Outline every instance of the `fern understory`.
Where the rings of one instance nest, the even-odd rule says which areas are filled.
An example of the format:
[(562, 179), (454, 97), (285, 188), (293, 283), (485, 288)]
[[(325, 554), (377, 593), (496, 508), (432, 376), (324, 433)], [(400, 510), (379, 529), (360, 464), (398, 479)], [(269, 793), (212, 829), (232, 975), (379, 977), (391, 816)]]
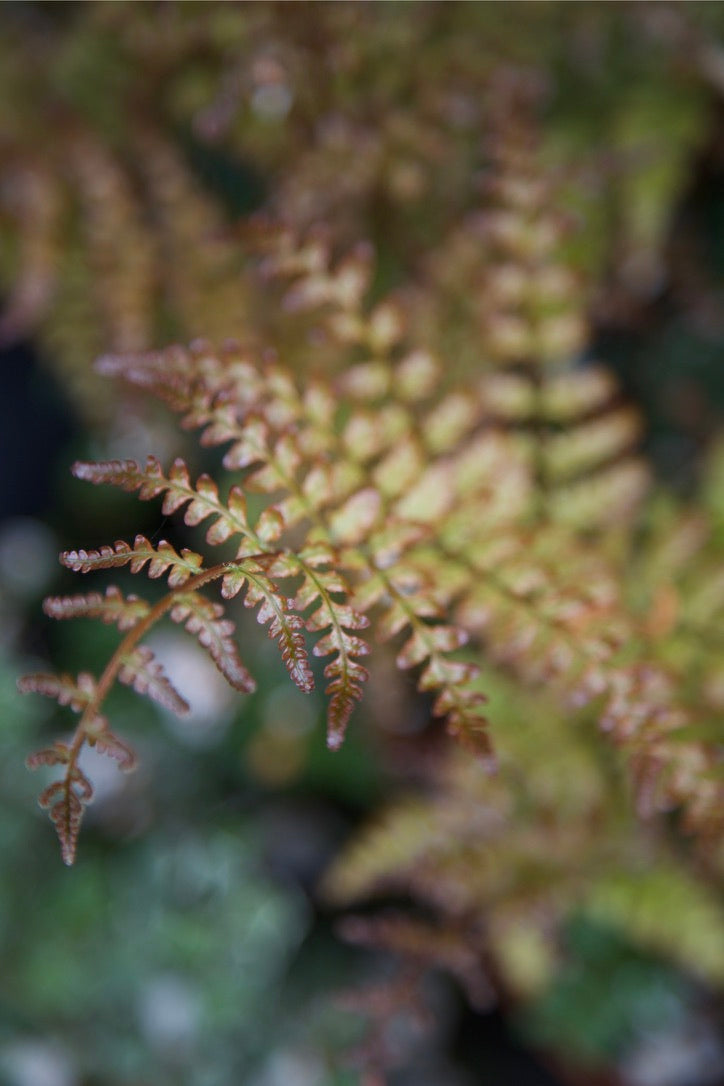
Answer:
[[(265, 110), (284, 109), (285, 74), (309, 70), (316, 43), (292, 7), (233, 5), (204, 22), (195, 8), (158, 28), (135, 11), (141, 33), (125, 35), (124, 5), (90, 5), (88, 39), (119, 33), (132, 56), (160, 57), (154, 75), (174, 88), (164, 106), (174, 119), (193, 101), (196, 133), (275, 171), (287, 154), (294, 164), (271, 184), (265, 212), (230, 228), (218, 203), (199, 186), (154, 103), (147, 122), (100, 142), (90, 123), (61, 110), (69, 154), (60, 166), (30, 156), (21, 127), (5, 135), (11, 176), (27, 179), (14, 206), (18, 279), (0, 328), (5, 336), (38, 324), (50, 343), (65, 343), (74, 304), (50, 306), (51, 279), (83, 302), (93, 270), (98, 300), (87, 338), (108, 344), (77, 399), (92, 410), (101, 378), (135, 418), (159, 400), (177, 422), (160, 433), (171, 455), (76, 461), (71, 472), (81, 483), (118, 489), (156, 506), (179, 531), (173, 542), (141, 534), (62, 552), (61, 565), (78, 574), (123, 570), (163, 586), (127, 593), (114, 583), (44, 600), (45, 615), (57, 620), (86, 619), (118, 628), (119, 642), (100, 674), (44, 671), (20, 679), (20, 691), (48, 696), (78, 715), (75, 729), (29, 756), (28, 767), (52, 772), (40, 795), (71, 866), (94, 785), (80, 762), (87, 746), (135, 770), (133, 730), (107, 712), (117, 682), (180, 716), (190, 708), (148, 643), (160, 623), (170, 621), (191, 633), (235, 692), (255, 692), (242, 643), (253, 635), (247, 611), (271, 639), (300, 701), (323, 679), (329, 752), (340, 749), (349, 726), (372, 728), (398, 788), (332, 863), (319, 892), (327, 907), (343, 911), (342, 932), (350, 942), (390, 949), (405, 963), (397, 979), (349, 1001), (374, 1021), (355, 1058), (373, 1084), (395, 1060), (387, 1019), (404, 1008), (424, 1019), (423, 978), (433, 966), (453, 976), (474, 1008), (485, 1008), (497, 994), (525, 1006), (546, 989), (561, 966), (565, 925), (578, 914), (623, 932), (634, 944), (683, 968), (715, 991), (724, 983), (722, 712), (722, 464), (714, 449), (699, 495), (685, 503), (657, 483), (644, 452), (644, 426), (610, 367), (589, 356), (590, 314), (621, 309), (628, 265), (591, 207), (584, 174), (542, 137), (547, 90), (538, 70), (474, 60), (459, 44), (463, 17), (426, 4), (418, 28), (399, 14), (367, 24), (361, 5), (316, 6), (323, 56), (344, 87), (313, 81), (293, 106), (297, 149), (260, 123), (238, 125), (241, 61), (221, 70), (216, 101), (201, 110), (187, 67), (203, 72), (233, 27)], [(391, 28), (415, 40), (424, 58), (459, 56), (457, 129), (417, 69), (401, 68), (390, 96), (421, 96), (423, 104), (390, 112), (372, 139), (364, 79)], [(661, 238), (623, 234), (650, 273), (661, 257)], [(215, 336), (151, 351), (160, 328)], [(694, 122), (678, 129), (679, 169), (693, 140)], [(358, 56), (331, 49), (361, 27)], [(586, 251), (586, 234), (571, 205), (601, 229)], [(353, 143), (359, 168), (338, 178)], [(335, 94), (351, 103), (335, 125)], [(660, 185), (669, 193), (677, 180), (674, 167)], [(636, 189), (636, 162), (621, 171)], [(263, 51), (272, 26), (276, 50)]]

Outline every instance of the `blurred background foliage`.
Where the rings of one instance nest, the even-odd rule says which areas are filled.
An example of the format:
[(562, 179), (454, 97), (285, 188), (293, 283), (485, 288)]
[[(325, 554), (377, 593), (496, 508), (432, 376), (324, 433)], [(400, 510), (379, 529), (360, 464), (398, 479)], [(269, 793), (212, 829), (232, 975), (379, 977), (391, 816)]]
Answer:
[[(428, 742), (423, 707), (381, 678), (366, 715), (333, 757), (324, 750), (321, 700), (301, 703), (280, 679), (270, 647), (254, 639), (246, 651), (260, 690), (241, 704), (175, 633), (158, 633), (155, 649), (186, 682), (195, 713), (183, 727), (121, 690), (115, 713), (131, 719), (143, 768), (127, 782), (94, 766), (98, 791), (78, 868), (63, 870), (22, 761), (54, 726), (48, 706), (16, 696), (14, 679), (49, 656), (62, 667), (102, 668), (113, 636), (81, 623), (54, 628), (39, 612), (44, 593), (78, 590), (74, 579), (55, 570), (58, 549), (128, 536), (129, 525), (153, 538), (169, 530), (158, 512), (115, 492), (86, 494), (66, 473), (72, 458), (185, 453), (164, 414), (130, 393), (111, 392), (90, 366), (100, 352), (138, 350), (201, 335), (239, 335), (277, 346), (288, 363), (334, 366), (330, 347), (276, 326), (281, 292), (264, 279), (247, 215), (260, 209), (302, 231), (320, 225), (339, 250), (368, 239), (378, 252), (376, 291), (396, 290), (415, 317), (419, 341), (438, 350), (463, 380), (476, 364), (479, 345), (460, 335), (460, 314), (473, 307), (484, 338), (491, 318), (471, 285), (469, 247), (486, 234), (483, 215), (492, 134), (510, 125), (489, 94), (501, 68), (531, 71), (540, 117), (538, 153), (556, 187), (563, 228), (558, 254), (575, 270), (575, 296), (590, 324), (588, 353), (612, 365), (642, 415), (660, 492), (642, 520), (640, 560), (629, 573), (631, 604), (667, 625), (663, 578), (685, 602), (687, 625), (660, 646), (680, 670), (692, 702), (706, 686), (711, 710), (722, 708), (721, 629), (706, 625), (724, 537), (724, 471), (718, 442), (724, 387), (724, 8), (706, 3), (7, 3), (0, 14), (0, 335), (5, 350), (0, 416), (0, 706), (1, 857), (0, 1082), (9, 1086), (345, 1086), (361, 1079), (350, 1063), (367, 1017), (388, 1013), (398, 1056), (390, 1081), (401, 1086), (596, 1082), (629, 1086), (702, 1086), (724, 1082), (720, 1040), (724, 947), (717, 887), (679, 863), (680, 838), (665, 875), (619, 864), (630, 830), (620, 779), (594, 759), (584, 738), (561, 736), (560, 713), (500, 676), (485, 676), (492, 711), (510, 725), (501, 756), (526, 769), (531, 809), (544, 812), (554, 780), (525, 730), (544, 719), (550, 760), (571, 786), (562, 827), (541, 822), (539, 836), (501, 843), (498, 879), (545, 859), (547, 842), (599, 810), (600, 853), (586, 836), (567, 844), (565, 877), (589, 871), (589, 896), (555, 898), (564, 937), (548, 941), (525, 914), (508, 928), (511, 886), (500, 887), (498, 962), (485, 964), (508, 981), (497, 1011), (454, 970), (427, 974), (434, 1028), (422, 1030), (415, 1018), (334, 995), (359, 983), (391, 981), (391, 956), (339, 940), (333, 922), (349, 907), (343, 846), (368, 819), (403, 818), (417, 753)], [(482, 866), (463, 764), (454, 761), (436, 799), (477, 869)]]

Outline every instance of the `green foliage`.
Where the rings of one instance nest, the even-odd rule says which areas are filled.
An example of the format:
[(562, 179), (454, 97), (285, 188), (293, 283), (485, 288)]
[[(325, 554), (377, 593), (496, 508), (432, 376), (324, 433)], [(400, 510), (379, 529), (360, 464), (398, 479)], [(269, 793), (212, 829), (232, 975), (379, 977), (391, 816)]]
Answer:
[(691, 995), (683, 978), (661, 962), (624, 943), (617, 931), (578, 917), (573, 919), (565, 932), (564, 947), (567, 958), (550, 990), (527, 1009), (522, 1027), (529, 1037), (542, 1045), (563, 1048), (583, 1065), (609, 1060), (626, 1049), (639, 1031), (669, 1029), (676, 1026)]

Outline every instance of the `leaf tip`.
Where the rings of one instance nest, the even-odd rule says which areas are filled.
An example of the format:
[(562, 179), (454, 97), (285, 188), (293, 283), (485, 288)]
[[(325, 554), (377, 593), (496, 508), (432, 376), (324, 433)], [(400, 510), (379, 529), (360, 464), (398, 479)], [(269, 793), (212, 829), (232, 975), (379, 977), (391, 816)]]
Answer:
[(344, 730), (330, 730), (328, 732), (326, 742), (328, 749), (332, 752), (337, 752), (342, 747), (344, 740)]

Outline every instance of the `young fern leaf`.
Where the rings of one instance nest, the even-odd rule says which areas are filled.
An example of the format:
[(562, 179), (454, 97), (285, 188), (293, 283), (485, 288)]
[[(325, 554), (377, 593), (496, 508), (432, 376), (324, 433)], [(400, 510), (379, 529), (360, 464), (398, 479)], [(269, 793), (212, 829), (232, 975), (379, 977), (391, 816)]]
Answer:
[(60, 843), (63, 862), (69, 867), (74, 863), (79, 833), (84, 810), (93, 797), (93, 788), (88, 779), (76, 765), (72, 765), (64, 778), (51, 784), (43, 790), (38, 801), (41, 808), (48, 809), (50, 818), (56, 829)]
[(122, 662), (118, 675), (119, 681), (132, 687), (137, 693), (147, 696), (169, 710), (181, 716), (188, 714), (190, 706), (178, 692), (165, 674), (161, 665), (156, 662), (152, 650), (145, 646), (137, 646), (121, 658)]
[(137, 759), (134, 751), (129, 747), (112, 732), (107, 728), (105, 728), (96, 735), (89, 733), (88, 738), (89, 745), (94, 746), (98, 752), (114, 759), (123, 772), (131, 772), (137, 767)]
[[(138, 643), (152, 625), (169, 611), (195, 634), (228, 679), (243, 692), (253, 689), (253, 681), (239, 660), (238, 653), (230, 636), (234, 626), (222, 618), (222, 607), (199, 596), (197, 588), (221, 577), (230, 569), (227, 563), (200, 572), (200, 558), (185, 550), (180, 557), (168, 544), (160, 544), (156, 552), (143, 537), (137, 537), (134, 548), (122, 543), (93, 552), (80, 551), (61, 556), (66, 563), (82, 570), (127, 563), (135, 573), (148, 564), (148, 576), (158, 577), (169, 570), (170, 591), (152, 607), (144, 602), (139, 610), (137, 598), (124, 599), (115, 588), (102, 595), (51, 598), (46, 609), (54, 617), (96, 616), (126, 627), (125, 637), (108, 663), (99, 681), (82, 672), (77, 680), (67, 675), (37, 674), (19, 680), (19, 690), (49, 695), (82, 714), (70, 744), (58, 743), (31, 756), (28, 761), (30, 769), (45, 765), (65, 765), (65, 777), (45, 790), (39, 800), (49, 809), (60, 839), (64, 861), (70, 865), (74, 860), (77, 838), (85, 805), (90, 801), (93, 789), (78, 766), (78, 757), (85, 743), (114, 759), (124, 772), (135, 768), (135, 754), (109, 728), (99, 709), (116, 678), (180, 715), (188, 711), (188, 706), (155, 661), (151, 649)], [(190, 568), (197, 571), (191, 578)]]
[(138, 491), (140, 500), (151, 500), (163, 494), (162, 513), (168, 516), (185, 506), (184, 521), (190, 526), (196, 526), (211, 517), (216, 518), (206, 532), (206, 541), (211, 545), (222, 544), (237, 534), (249, 540), (251, 554), (278, 538), (279, 532), (255, 533), (248, 521), (245, 495), (239, 487), (232, 488), (226, 501), (221, 501), (216, 483), (206, 474), (201, 475), (193, 487), (187, 467), (182, 459), (177, 457), (166, 477), (157, 458), (149, 456), (143, 469), (136, 461), (76, 462), (71, 470), (76, 477), (93, 483), (117, 486), (128, 492)]
[(223, 618), (224, 610), (221, 604), (213, 602), (198, 593), (178, 593), (174, 599), (174, 604), (170, 611), (170, 618), (179, 624), (183, 623), (188, 631), (197, 637), (198, 641), (209, 654), (218, 669), (231, 686), (244, 693), (251, 693), (256, 689), (256, 683), (241, 661), (236, 643), (231, 635), (234, 630), (234, 625), (230, 620)]
[(43, 602), (43, 610), (48, 616), (58, 619), (70, 619), (79, 617), (98, 618), (106, 624), (116, 624), (121, 631), (129, 630), (148, 614), (151, 606), (147, 601), (133, 594), (125, 598), (116, 586), (109, 586), (103, 597), (99, 592), (62, 597), (48, 597)]
[(398, 653), (396, 661), (398, 668), (405, 670), (424, 665), (418, 683), (419, 690), (437, 694), (432, 709), (434, 716), (445, 717), (447, 730), (492, 768), (494, 760), (483, 708), (487, 698), (472, 685), (480, 672), (476, 665), (448, 657), (468, 642), (469, 636), (463, 627), (443, 623), (445, 610), (426, 578), (410, 566), (406, 566), (400, 561), (393, 569), (376, 569), (371, 577), (360, 585), (353, 598), (353, 603), (364, 611), (381, 604), (386, 610), (377, 623), (377, 638), (383, 641), (389, 640), (405, 631), (407, 639)]
[(48, 673), (40, 673), (24, 676), (18, 680), (18, 688), (21, 693), (35, 693), (56, 699), (61, 706), (68, 706), (76, 712), (82, 712), (91, 704), (96, 692), (96, 681), (93, 676), (86, 672), (81, 672), (76, 679), (66, 674), (57, 675)]
[(26, 759), (26, 764), (27, 768), (33, 770), (43, 766), (66, 765), (70, 757), (70, 750), (69, 745), (61, 741), (56, 741), (52, 747), (44, 748), (33, 753)]
[(260, 625), (269, 625), (268, 636), (277, 642), (281, 652), (283, 662), (296, 686), (304, 692), (310, 692), (314, 687), (314, 678), (309, 666), (306, 645), (302, 631), (304, 624), (298, 614), (293, 613), (295, 601), (281, 596), (276, 586), (267, 574), (262, 564), (265, 556), (257, 556), (256, 560), (247, 558), (242, 564), (230, 563), (231, 568), (223, 578), (221, 593), (225, 599), (232, 599), (244, 590), (244, 606), (252, 609), (258, 607), (257, 620)]
[(81, 673), (76, 681), (67, 675), (40, 674), (27, 676), (19, 680), (18, 687), (22, 693), (33, 692), (56, 698), (59, 702), (82, 714), (81, 721), (71, 744), (58, 741), (51, 747), (42, 749), (30, 755), (25, 763), (29, 769), (59, 765), (66, 767), (63, 778), (50, 784), (42, 791), (38, 802), (41, 807), (48, 810), (60, 841), (63, 861), (69, 866), (74, 862), (78, 837), (84, 810), (93, 797), (93, 786), (77, 764), (77, 758), (84, 741), (115, 759), (122, 770), (129, 771), (135, 767), (135, 754), (108, 729), (106, 719), (98, 713), (98, 683), (89, 673)]
[(148, 564), (147, 574), (152, 579), (157, 579), (167, 573), (169, 587), (174, 588), (185, 584), (192, 576), (201, 572), (203, 560), (202, 556), (186, 548), (179, 555), (168, 541), (160, 541), (156, 549), (144, 536), (138, 534), (132, 547), (124, 541), (118, 541), (112, 546), (104, 545), (98, 550), (74, 550), (62, 553), (60, 557), (61, 564), (75, 572), (86, 573), (100, 569), (117, 568), (129, 565), (131, 573), (138, 573)]
[[(324, 668), (324, 677), (331, 680), (325, 691), (330, 697), (327, 713), (327, 743), (330, 749), (337, 750), (343, 742), (348, 721), (356, 701), (362, 697), (362, 684), (368, 677), (368, 672), (355, 658), (369, 653), (369, 645), (351, 631), (368, 628), (368, 618), (348, 605), (349, 589), (336, 568), (336, 556), (333, 549), (322, 543), (304, 549), (298, 554), (284, 554), (275, 559), (269, 568), (270, 573), (279, 577), (304, 577), (292, 604), (297, 612), (303, 612), (313, 605), (314, 609), (303, 624), (310, 633), (324, 633), (312, 649), (315, 656), (335, 656)], [(341, 596), (345, 602), (338, 602)]]

